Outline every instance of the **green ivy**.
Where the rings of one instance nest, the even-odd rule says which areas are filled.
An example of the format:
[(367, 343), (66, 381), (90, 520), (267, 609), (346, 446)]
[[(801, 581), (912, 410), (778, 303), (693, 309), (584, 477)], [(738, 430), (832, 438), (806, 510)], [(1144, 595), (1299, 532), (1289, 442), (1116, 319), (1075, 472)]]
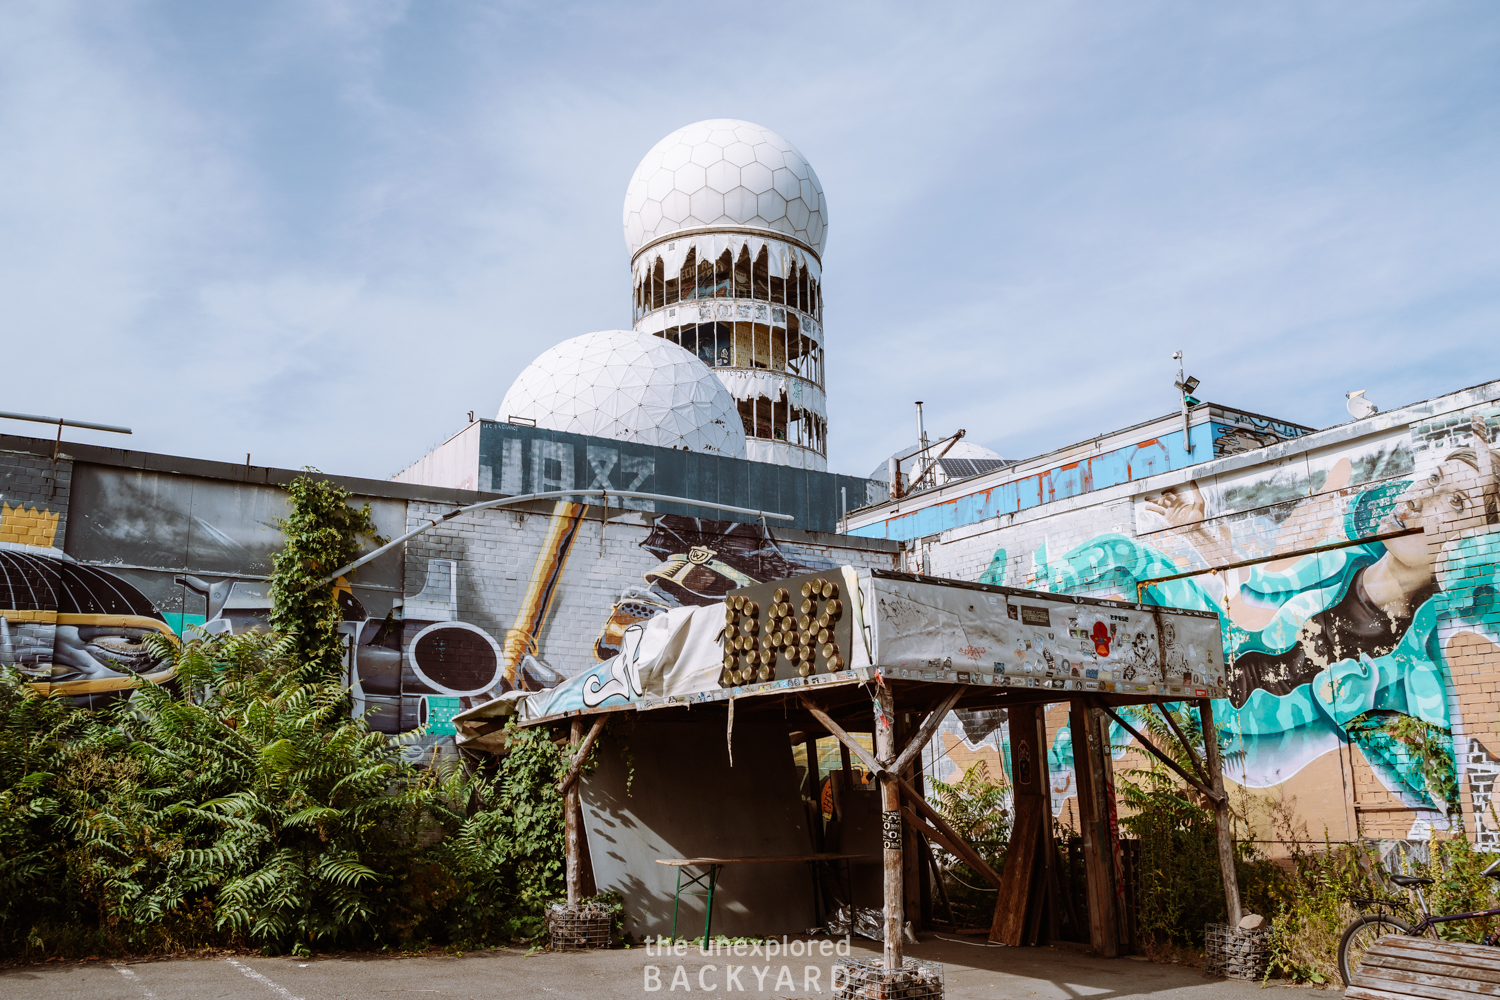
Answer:
[(386, 541), (377, 534), (369, 504), (357, 508), (349, 505), (349, 493), (330, 481), (303, 474), (284, 486), (293, 505), (289, 516), (276, 522), (286, 538), (284, 548), (273, 557), (271, 627), (293, 639), (292, 658), (301, 669), (332, 677), (340, 671), (343, 642), (338, 630), (344, 616), (333, 586), (323, 581), (331, 572), (357, 559), (362, 549), (361, 539), (380, 545)]

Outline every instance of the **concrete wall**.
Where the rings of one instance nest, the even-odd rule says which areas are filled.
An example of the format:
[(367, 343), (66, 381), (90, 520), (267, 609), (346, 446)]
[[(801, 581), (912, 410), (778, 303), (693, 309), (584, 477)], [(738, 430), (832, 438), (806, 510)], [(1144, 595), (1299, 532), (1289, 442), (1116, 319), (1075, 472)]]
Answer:
[(1085, 499), (1092, 493), (1198, 465), (1209, 459), (1236, 455), (1310, 433), (1310, 428), (1210, 404), (1200, 404), (1191, 411), (1186, 437), (1180, 416), (1164, 417), (1082, 442), (1021, 462), (1009, 468), (899, 500), (880, 499), (877, 506), (850, 518), (852, 534), (907, 541), (991, 518), (1046, 508), (1073, 498)]

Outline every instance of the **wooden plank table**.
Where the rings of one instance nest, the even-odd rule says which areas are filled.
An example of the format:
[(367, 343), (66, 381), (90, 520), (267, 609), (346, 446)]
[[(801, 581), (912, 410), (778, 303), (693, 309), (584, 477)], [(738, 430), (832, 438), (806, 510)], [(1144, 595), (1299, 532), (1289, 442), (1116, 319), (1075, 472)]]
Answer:
[(1479, 1000), (1500, 995), (1500, 948), (1477, 944), (1443, 941), (1430, 938), (1390, 934), (1378, 939), (1365, 954), (1345, 993), (1348, 1000), (1406, 1000), (1413, 997), (1428, 1000)]
[(813, 853), (815, 854), (733, 857), (666, 858), (656, 860), (657, 864), (675, 867), (677, 871), (677, 883), (674, 898), (672, 937), (675, 942), (680, 898), (683, 893), (685, 868), (702, 868), (707, 870), (695, 874), (687, 873), (687, 894), (707, 897), (703, 943), (706, 949), (710, 939), (713, 899), (719, 874), (725, 867), (777, 863), (808, 863), (813, 871), (814, 915), (817, 920), (819, 895), (818, 865), (843, 865), (847, 902), (850, 908), (851, 927), (853, 918), (851, 861), (869, 857), (861, 854)]

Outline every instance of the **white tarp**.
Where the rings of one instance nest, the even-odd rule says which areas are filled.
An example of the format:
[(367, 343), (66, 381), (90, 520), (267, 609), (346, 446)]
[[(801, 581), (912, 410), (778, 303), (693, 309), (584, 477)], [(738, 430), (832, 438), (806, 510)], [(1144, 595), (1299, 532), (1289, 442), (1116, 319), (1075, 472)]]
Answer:
[(519, 700), (521, 718), (527, 719), (623, 704), (647, 697), (668, 698), (717, 688), (724, 657), (719, 637), (725, 622), (725, 604), (674, 608), (626, 629), (620, 654), (546, 692), (540, 692)]

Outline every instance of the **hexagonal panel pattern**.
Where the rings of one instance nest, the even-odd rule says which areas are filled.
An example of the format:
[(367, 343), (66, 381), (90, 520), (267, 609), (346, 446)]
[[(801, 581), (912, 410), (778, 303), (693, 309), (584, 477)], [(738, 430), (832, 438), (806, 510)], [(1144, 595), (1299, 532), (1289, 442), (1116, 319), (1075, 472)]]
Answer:
[(779, 134), (755, 124), (732, 119), (714, 119), (688, 125), (667, 136), (645, 155), (627, 187), (623, 216), (626, 241), (631, 255), (656, 238), (684, 229), (718, 226), (761, 228), (787, 234), (812, 247), (821, 259), (827, 235), (827, 204), (818, 177), (801, 153)]
[(516, 378), (503, 400), (496, 419), (504, 422), (514, 417), (535, 421), (536, 426), (566, 432), (740, 458), (746, 458), (746, 439), (735, 399), (711, 370), (690, 351), (652, 334), (610, 329), (569, 339), (544, 352)]

